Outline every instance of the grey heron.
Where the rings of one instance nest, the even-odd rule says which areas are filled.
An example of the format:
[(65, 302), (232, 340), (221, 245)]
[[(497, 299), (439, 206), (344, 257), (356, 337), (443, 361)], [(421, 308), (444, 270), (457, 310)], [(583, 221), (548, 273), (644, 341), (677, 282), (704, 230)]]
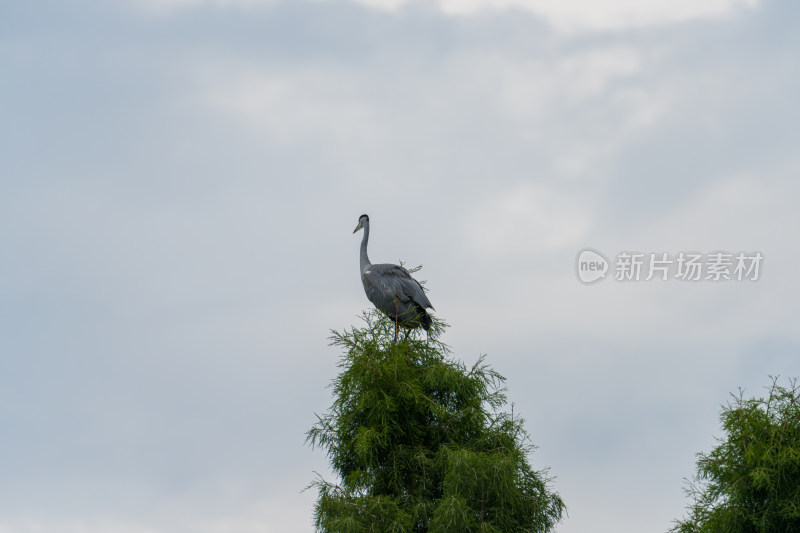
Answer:
[(403, 266), (391, 264), (372, 264), (369, 259), (367, 253), (369, 234), (369, 217), (365, 214), (359, 217), (358, 224), (353, 233), (363, 228), (364, 232), (360, 249), (360, 268), (362, 284), (368, 299), (381, 311), (395, 321), (395, 343), (397, 340), (399, 325), (409, 329), (421, 327), (427, 332), (431, 326), (432, 320), (428, 313), (428, 309), (434, 310), (432, 305), (421, 286)]

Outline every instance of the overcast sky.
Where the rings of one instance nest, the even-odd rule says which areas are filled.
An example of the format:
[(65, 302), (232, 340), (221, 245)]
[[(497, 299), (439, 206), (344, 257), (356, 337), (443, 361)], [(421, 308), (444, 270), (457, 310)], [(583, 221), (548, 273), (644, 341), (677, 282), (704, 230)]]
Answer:
[[(3, 3), (0, 10), (0, 533), (289, 533), (310, 531), (315, 493), (301, 491), (319, 472), (329, 476), (324, 452), (304, 446), (305, 433), (332, 402), (329, 387), (341, 352), (328, 344), (329, 329), (349, 327), (368, 305), (358, 275), (359, 236), (351, 233), (361, 213), (371, 215), (371, 260), (419, 265), (438, 315), (452, 324), (444, 339), (467, 365), (482, 355), (508, 379), (508, 395), (539, 448), (530, 458), (534, 468), (548, 468), (569, 509), (559, 533), (663, 533), (684, 511), (683, 478), (693, 474), (696, 453), (713, 447), (720, 407), (739, 386), (758, 396), (772, 375), (800, 376), (798, 207), (800, 162), (800, 39), (797, 1), (759, 0), (561, 0), (47, 0)], [(576, 276), (576, 254), (590, 246), (613, 261), (618, 253), (760, 252), (764, 258), (758, 281), (616, 281), (613, 276), (586, 286)]]

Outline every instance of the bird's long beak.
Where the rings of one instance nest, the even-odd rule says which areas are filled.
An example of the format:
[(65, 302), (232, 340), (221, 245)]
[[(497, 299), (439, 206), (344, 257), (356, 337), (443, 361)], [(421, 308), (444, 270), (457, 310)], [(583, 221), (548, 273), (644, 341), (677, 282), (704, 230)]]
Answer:
[(363, 226), (360, 222), (355, 229), (354, 228), (353, 233), (357, 232), (358, 230), (362, 229)]

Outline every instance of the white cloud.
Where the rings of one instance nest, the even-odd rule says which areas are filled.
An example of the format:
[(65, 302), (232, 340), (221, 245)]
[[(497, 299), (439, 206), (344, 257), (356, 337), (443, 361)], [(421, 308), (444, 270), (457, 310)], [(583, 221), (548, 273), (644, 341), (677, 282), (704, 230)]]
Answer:
[[(688, 20), (726, 16), (738, 9), (756, 7), (761, 0), (705, 0), (701, 2), (693, 0), (650, 0), (646, 2), (634, 0), (606, 0), (602, 1), (580, 0), (435, 0), (435, 5), (443, 14), (451, 16), (474, 16), (486, 13), (513, 10), (524, 11), (542, 18), (558, 29), (569, 32), (591, 30), (614, 31), (684, 22)], [(248, 7), (270, 4), (278, 0), (138, 0), (149, 9), (164, 12), (198, 6), (210, 6), (219, 8)], [(420, 0), (350, 0), (367, 7), (392, 12), (396, 12), (407, 6), (428, 4)]]
[[(402, 75), (385, 70), (366, 74), (363, 70), (321, 67), (275, 67), (242, 62), (214, 67), (204, 65), (200, 79), (202, 104), (283, 146), (318, 140), (334, 153), (337, 160), (349, 159), (355, 173), (370, 159), (377, 168), (385, 168), (385, 157), (397, 157), (396, 145), (415, 153), (414, 159), (402, 158), (406, 163), (426, 161), (434, 165), (449, 154), (433, 150), (434, 142), (473, 131), (499, 142), (491, 130), (499, 130), (509, 143), (544, 151), (559, 176), (593, 180), (599, 176), (600, 163), (612, 157), (643, 130), (658, 124), (672, 106), (671, 88), (652, 90), (642, 84), (641, 74), (650, 58), (647, 52), (629, 46), (615, 45), (573, 52), (558, 58), (545, 49), (539, 58), (515, 57), (492, 52), (471, 50), (452, 55), (435, 68), (413, 67)], [(589, 109), (578, 131), (568, 118), (583, 108)], [(604, 120), (614, 115), (615, 127), (609, 130)]]
[(119, 518), (111, 519), (101, 516), (80, 519), (64, 518), (38, 519), (24, 518), (0, 521), (0, 533), (219, 533), (304, 533), (311, 529), (311, 512), (316, 494), (311, 490), (298, 495), (298, 490), (292, 490), (289, 497), (286, 493), (270, 494), (270, 498), (241, 505), (236, 509), (223, 512), (211, 503), (201, 510), (194, 508), (184, 514), (172, 513), (156, 513), (131, 519)]
[(240, 8), (252, 8), (272, 4), (279, 0), (133, 0), (140, 6), (146, 10), (153, 13), (162, 15), (171, 13), (182, 10), (200, 7), (210, 7), (219, 9)]
[(468, 247), (485, 254), (498, 254), (539, 253), (574, 245), (584, 237), (590, 224), (590, 214), (574, 194), (566, 194), (553, 188), (531, 183), (526, 183), (508, 191), (504, 191), (484, 202), (484, 207), (470, 216), (466, 222)]
[(244, 67), (232, 75), (221, 74), (217, 77), (223, 82), (210, 86), (204, 97), (205, 103), (212, 108), (218, 109), (252, 127), (280, 143), (292, 144), (311, 137), (324, 137), (329, 140), (345, 143), (368, 143), (376, 135), (377, 129), (368, 104), (361, 101), (356, 78), (339, 73), (318, 69), (298, 69), (287, 72), (268, 72), (252, 67)]
[(440, 0), (439, 5), (444, 12), (455, 15), (472, 15), (486, 11), (515, 9), (527, 11), (543, 18), (559, 29), (566, 30), (620, 30), (674, 23), (698, 18), (715, 17), (725, 15), (742, 5), (755, 6), (759, 0), (709, 0), (702, 2), (690, 0), (653, 0), (646, 2), (634, 0), (608, 0), (600, 2), (589, 0), (568, 0), (559, 2), (548, 0)]
[[(639, 74), (643, 65), (643, 53), (631, 47), (623, 46), (613, 46), (582, 51), (551, 59), (546, 57), (528, 60), (493, 57), (477, 58), (483, 70), (490, 69), (498, 71), (499, 105), (513, 118), (537, 118), (552, 109), (552, 103), (558, 100), (572, 104), (579, 103), (604, 92), (615, 82)], [(470, 58), (469, 62), (474, 63), (476, 58)]]

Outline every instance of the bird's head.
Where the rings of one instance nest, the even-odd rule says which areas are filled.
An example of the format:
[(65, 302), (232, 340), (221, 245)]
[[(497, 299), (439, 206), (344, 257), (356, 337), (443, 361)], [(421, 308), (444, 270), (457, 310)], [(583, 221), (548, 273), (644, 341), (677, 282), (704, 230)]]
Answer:
[(368, 215), (364, 214), (359, 217), (359, 219), (358, 224), (354, 230), (353, 233), (354, 233), (361, 229), (366, 225), (368, 225), (369, 221), (369, 219)]

